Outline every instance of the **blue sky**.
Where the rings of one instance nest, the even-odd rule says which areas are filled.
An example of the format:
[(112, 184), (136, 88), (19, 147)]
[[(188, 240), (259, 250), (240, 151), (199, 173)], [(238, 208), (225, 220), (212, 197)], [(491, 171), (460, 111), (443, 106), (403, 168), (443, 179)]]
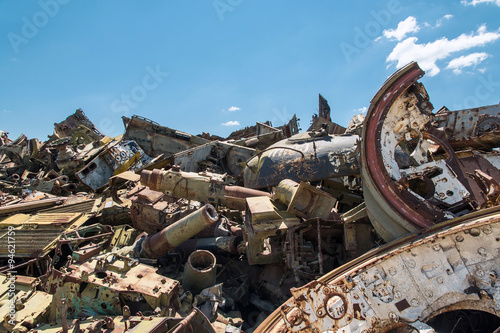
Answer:
[(121, 116), (141, 115), (166, 126), (193, 134), (204, 132), (225, 136), (234, 130), (270, 119), (275, 127), (284, 124), (295, 112), (303, 130), (308, 128), (312, 114), (317, 112), (318, 92), (328, 100), (332, 110), (332, 120), (345, 126), (354, 114), (365, 111), (371, 99), (387, 77), (410, 60), (417, 60), (427, 74), (422, 80), (436, 109), (443, 105), (456, 109), (500, 103), (500, 0), (432, 1), (293, 1), (277, 0), (141, 1), (51, 0), (27, 1), (2, 0), (0, 4), (0, 130), (7, 131), (12, 140), (22, 133), (45, 141), (53, 126), (80, 107), (103, 133), (114, 136), (124, 132)]

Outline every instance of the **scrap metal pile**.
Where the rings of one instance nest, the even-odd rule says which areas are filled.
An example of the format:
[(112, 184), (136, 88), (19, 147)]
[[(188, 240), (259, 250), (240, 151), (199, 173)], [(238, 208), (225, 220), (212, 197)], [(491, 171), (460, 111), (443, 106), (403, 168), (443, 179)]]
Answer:
[(331, 121), (329, 105), (320, 94), (319, 112), (308, 131), (300, 133), (296, 116), (279, 128), (261, 122), (222, 138), (205, 133), (196, 136), (171, 129), (139, 116), (123, 117), (125, 133), (113, 139), (102, 134), (80, 109), (58, 124), (46, 143), (21, 135), (15, 142), (0, 130), (0, 331), (27, 332), (365, 332), (490, 332), (500, 327), (500, 157), (500, 104), (452, 112), (445, 107), (434, 113), (425, 88), (418, 80), (425, 73), (413, 62), (391, 76), (372, 100), (366, 116), (356, 115), (346, 129)]

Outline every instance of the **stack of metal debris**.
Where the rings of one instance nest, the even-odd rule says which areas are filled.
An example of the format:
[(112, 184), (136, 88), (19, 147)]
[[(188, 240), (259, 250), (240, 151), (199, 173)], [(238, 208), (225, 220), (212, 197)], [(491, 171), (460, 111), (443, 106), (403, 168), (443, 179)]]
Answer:
[(6, 132), (0, 132), (0, 309), (1, 331), (26, 332), (373, 332), (447, 332), (460, 327), (460, 332), (492, 331), (500, 327), (499, 251), (500, 233), (500, 160), (497, 152), (500, 142), (500, 105), (454, 111), (442, 107), (436, 114), (423, 85), (417, 81), (425, 73), (413, 62), (390, 77), (374, 97), (365, 118), (358, 114), (346, 128), (332, 122), (327, 101), (320, 95), (319, 115), (314, 115), (310, 130), (300, 133), (296, 116), (287, 124), (276, 128), (267, 122), (232, 133), (227, 139), (204, 133), (199, 137), (165, 127), (142, 117), (123, 118), (126, 133), (113, 139), (102, 134), (80, 109), (58, 125), (45, 143), (22, 135), (13, 142)]

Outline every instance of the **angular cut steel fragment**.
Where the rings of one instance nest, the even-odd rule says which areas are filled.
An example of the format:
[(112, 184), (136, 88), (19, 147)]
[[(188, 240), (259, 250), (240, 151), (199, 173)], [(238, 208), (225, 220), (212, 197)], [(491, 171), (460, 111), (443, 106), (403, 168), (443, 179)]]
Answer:
[(319, 93), (319, 106), (318, 110), (319, 110), (318, 114), (313, 115), (312, 120), (311, 126), (309, 127), (308, 131), (313, 131), (323, 129), (329, 134), (344, 134), (347, 129), (331, 121), (330, 111), (330, 107), (326, 99)]
[(155, 122), (139, 116), (134, 115), (132, 118), (122, 117), (125, 128), (124, 140), (134, 140), (146, 153), (146, 154), (153, 157), (165, 153), (171, 155), (190, 148), (210, 142), (208, 140), (195, 136), (162, 126)]
[(255, 154), (255, 149), (244, 147), (234, 144), (217, 141), (214, 141), (177, 153), (170, 158), (172, 165), (178, 165), (182, 171), (189, 172), (199, 172), (208, 170), (217, 173), (239, 176), (243, 171), (246, 161)]
[(67, 300), (69, 305), (68, 310), (68, 318), (72, 319), (80, 315), (121, 315), (123, 304), (139, 311), (152, 311), (157, 308), (176, 308), (178, 304), (178, 292), (179, 282), (163, 276), (156, 273), (157, 269), (147, 265), (141, 264), (132, 259), (110, 253), (99, 257), (95, 257), (81, 264), (72, 264), (67, 267), (66, 273), (53, 269), (45, 283), (45, 290), (52, 294), (60, 301), (62, 294)]
[(140, 170), (152, 160), (134, 141), (122, 141), (116, 142), (112, 142), (95, 158), (91, 161), (82, 169), (76, 173), (77, 178), (84, 184), (91, 189), (95, 191), (105, 186), (108, 182), (110, 178), (114, 175), (127, 170)]
[[(499, 159), (498, 152), (462, 151), (454, 150), (471, 144), (453, 146), (447, 135), (463, 135), (450, 128), (443, 114), (435, 116), (432, 112), (433, 107), (426, 91), (422, 84), (415, 82), (425, 74), (416, 63), (411, 63), (398, 71), (386, 81), (373, 99), (365, 119), (361, 149), (361, 171), (364, 195), (368, 216), (378, 233), (386, 242), (440, 222), (472, 212), (483, 205), (486, 200), (480, 184), (466, 176), (480, 170), (486, 171), (493, 178), (500, 178), (500, 170), (488, 161)], [(463, 116), (463, 110), (454, 115), (446, 112), (447, 120)], [(481, 115), (469, 118), (480, 127)], [(490, 139), (498, 135), (493, 124), (489, 133)], [(494, 140), (490, 140), (488, 148), (499, 144)], [(448, 126), (448, 131), (433, 125)], [(466, 127), (472, 130), (475, 125), (470, 124)], [(485, 141), (482, 141), (481, 147), (485, 147)], [(441, 122), (433, 120), (441, 117)], [(485, 111), (497, 112), (487, 108)]]
[(441, 108), (435, 115), (433, 121), (433, 125), (438, 128), (444, 128), (451, 145), (455, 149), (471, 148), (489, 150), (500, 146), (500, 105), (493, 105), (455, 111), (451, 111), (445, 107)]
[(281, 240), (285, 238), (287, 230), (299, 224), (300, 220), (293, 214), (283, 211), (279, 211), (272, 203), (269, 197), (251, 197), (246, 199), (247, 207), (245, 214), (245, 228), (244, 239), (247, 244), (247, 258), (250, 265), (266, 264), (283, 261), (283, 252)]
[(327, 193), (305, 182), (298, 183), (288, 179), (287, 179), (280, 182), (276, 188), (273, 198), (288, 206), (287, 212), (293, 213), (299, 216), (307, 219), (314, 218), (320, 218), (326, 220), (333, 208), (337, 200)]
[(86, 135), (93, 141), (102, 139), (104, 136), (95, 126), (89, 119), (85, 114), (82, 109), (77, 109), (74, 114), (70, 115), (63, 121), (59, 123), (54, 123), (54, 132), (52, 136), (49, 136), (49, 139), (55, 140), (67, 137), (72, 137), (76, 131), (82, 131), (83, 125), (86, 130)]

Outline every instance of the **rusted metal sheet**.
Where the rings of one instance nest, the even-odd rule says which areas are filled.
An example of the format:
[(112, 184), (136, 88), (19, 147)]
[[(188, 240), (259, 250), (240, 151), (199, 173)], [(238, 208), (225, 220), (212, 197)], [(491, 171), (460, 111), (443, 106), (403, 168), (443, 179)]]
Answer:
[(493, 105), (455, 111), (451, 111), (445, 108), (436, 113), (433, 118), (433, 126), (444, 129), (453, 148), (457, 149), (470, 148), (490, 150), (500, 146), (500, 105)]
[[(15, 240), (15, 246), (11, 245), (14, 244), (8, 240), (9, 236), (7, 231), (1, 232), (0, 241), (0, 257), (4, 258), (8, 258), (9, 254), (13, 254), (19, 258), (34, 258), (47, 252), (45, 249), (52, 243), (60, 237), (61, 233), (61, 229), (49, 228), (45, 228), (32, 229), (26, 229), (16, 230), (14, 234), (15, 238), (10, 238)], [(13, 252), (9, 253), (9, 248)]]
[(210, 142), (208, 140), (159, 125), (158, 123), (142, 117), (134, 115), (132, 118), (122, 117), (125, 127), (124, 140), (134, 140), (148, 155), (153, 157), (165, 153), (170, 154), (174, 154), (196, 146)]
[(0, 227), (4, 228), (8, 226), (42, 226), (47, 225), (56, 227), (63, 226), (67, 227), (77, 222), (81, 224), (81, 219), (88, 219), (81, 213), (39, 213), (41, 214), (34, 215), (30, 217), (26, 220), (20, 223), (10, 223), (8, 219), (1, 222)]
[(287, 230), (301, 222), (296, 216), (285, 211), (279, 211), (272, 203), (269, 197), (252, 197), (246, 199), (247, 205), (245, 216), (245, 229), (244, 238), (246, 243), (247, 253), (247, 258), (250, 265), (265, 264), (273, 263), (283, 261), (283, 250), (279, 238), (284, 237)]
[(259, 153), (247, 161), (244, 173), (244, 181), (245, 187), (254, 188), (264, 188), (277, 185), (281, 180), (290, 179), (298, 182), (303, 181), (311, 181), (359, 174), (359, 168), (357, 160), (357, 142), (360, 138), (356, 135), (329, 135), (323, 132), (304, 132), (274, 144), (267, 149)]
[(202, 145), (174, 154), (170, 159), (172, 165), (178, 165), (182, 171), (189, 172), (194, 172), (209, 171), (222, 174), (235, 175), (240, 175), (243, 171), (246, 161), (255, 154), (255, 149), (244, 147), (234, 144), (216, 141)]
[(327, 219), (331, 212), (336, 202), (335, 198), (328, 194), (304, 182), (298, 183), (288, 179), (285, 179), (278, 184), (274, 193), (273, 198), (288, 206), (287, 211), (295, 214), (306, 219), (315, 218)]
[[(497, 280), (499, 254), (497, 250), (500, 233), (500, 212), (496, 207), (488, 211), (475, 213), (475, 217), (459, 218), (448, 222), (444, 225), (424, 231), (424, 236), (412, 235), (377, 249), (351, 262), (300, 288), (292, 289), (293, 297), (279, 308), (259, 326), (256, 332), (303, 332), (332, 330), (336, 332), (387, 332), (396, 327), (411, 329), (426, 327), (432, 331), (426, 324), (439, 315), (452, 311), (480, 311), (498, 316), (500, 312), (500, 300), (496, 284), (492, 282)], [(486, 331), (497, 328), (495, 319), (478, 325)], [(463, 325), (473, 325), (464, 321)], [(469, 326), (471, 331), (476, 328)]]
[[(45, 255), (55, 248), (56, 242), (61, 236), (62, 233), (65, 229), (78, 227), (88, 220), (88, 217), (81, 213), (72, 213), (52, 214), (40, 214), (20, 220), (13, 218), (3, 220), (0, 224), (0, 253), (0, 257), (5, 257), (34, 258)], [(12, 230), (8, 228), (16, 228)]]
[(58, 205), (62, 204), (67, 198), (55, 197), (45, 199), (27, 202), (0, 207), (0, 215), (4, 215), (13, 213), (28, 212), (39, 210), (39, 209)]
[[(432, 126), (432, 105), (423, 85), (416, 81), (425, 74), (416, 63), (411, 63), (397, 72), (387, 80), (373, 99), (365, 120), (361, 150), (361, 172), (365, 199), (368, 215), (378, 233), (387, 241), (432, 225), (473, 211), (484, 202), (479, 186), (471, 182), (466, 175), (476, 171), (465, 164), (447, 139), (445, 131)], [(494, 177), (500, 175), (497, 168), (488, 163), (488, 167), (482, 169)], [(483, 153), (476, 152), (476, 167)], [(441, 157), (434, 147), (438, 146), (442, 151)]]
[(149, 234), (153, 234), (159, 231), (165, 227), (175, 222), (201, 206), (196, 202), (190, 202), (185, 199), (178, 199), (170, 197), (161, 192), (151, 190), (146, 186), (138, 185), (128, 193), (125, 197), (132, 202), (130, 209), (130, 215), (134, 228), (140, 231), (143, 231)]
[(67, 300), (69, 305), (67, 310), (68, 318), (75, 318), (81, 315), (118, 315), (122, 314), (124, 304), (136, 311), (151, 311), (157, 308), (163, 309), (176, 308), (179, 282), (160, 275), (156, 273), (157, 269), (147, 265), (141, 264), (134, 260), (129, 258), (110, 253), (102, 256), (93, 258), (79, 265), (71, 264), (62, 272), (54, 270), (46, 277), (45, 289), (60, 299), (62, 294)]
[(92, 214), (96, 212), (96, 203), (97, 199), (89, 199), (82, 197), (81, 200), (74, 200), (68, 199), (65, 204), (60, 206), (44, 209), (39, 211), (39, 213), (53, 213), (51, 214), (60, 213), (81, 213)]
[(135, 170), (141, 169), (152, 160), (138, 145), (135, 141), (128, 141), (123, 141), (113, 142), (101, 153), (82, 169), (75, 174), (81, 182), (90, 188), (95, 191), (106, 185), (111, 177), (116, 173), (120, 173), (120, 167), (125, 164), (127, 165), (126, 169)]

